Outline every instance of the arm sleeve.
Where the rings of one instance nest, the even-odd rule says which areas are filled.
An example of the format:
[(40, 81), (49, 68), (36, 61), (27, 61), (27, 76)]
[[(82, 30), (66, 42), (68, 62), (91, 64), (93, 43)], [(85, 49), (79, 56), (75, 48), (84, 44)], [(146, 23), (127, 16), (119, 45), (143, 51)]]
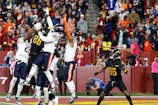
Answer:
[[(48, 35), (47, 36), (43, 36), (42, 32), (40, 31), (39, 30), (38, 34), (40, 37), (42, 41), (47, 42), (51, 42), (55, 41), (55, 38), (53, 36), (54, 33), (48, 33)], [(51, 34), (53, 35), (50, 35)]]
[(47, 17), (48, 28), (50, 29), (54, 29), (53, 23), (50, 16)]
[(127, 73), (127, 68), (126, 70), (124, 62), (121, 61), (120, 66), (121, 70), (125, 71), (123, 72), (126, 73)]

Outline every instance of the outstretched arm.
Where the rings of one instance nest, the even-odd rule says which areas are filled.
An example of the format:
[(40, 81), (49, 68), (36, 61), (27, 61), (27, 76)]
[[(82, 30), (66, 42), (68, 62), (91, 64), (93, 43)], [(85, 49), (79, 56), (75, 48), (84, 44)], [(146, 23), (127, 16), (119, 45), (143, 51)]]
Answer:
[(120, 68), (122, 69), (125, 74), (127, 74), (127, 69), (125, 67), (124, 62), (121, 62)]
[(108, 66), (105, 66), (103, 67), (98, 71), (94, 73), (94, 76), (98, 75), (98, 74), (103, 72), (107, 67)]
[(44, 10), (46, 13), (46, 17), (47, 15), (46, 19), (48, 24), (48, 28), (51, 30), (54, 29), (54, 26), (51, 18), (49, 14), (49, 10), (47, 6)]
[(53, 36), (56, 34), (58, 33), (53, 32), (55, 33), (51, 32), (52, 33), (49, 32), (47, 36), (44, 36), (42, 32), (40, 31), (39, 30), (38, 34), (40, 37), (42, 41), (47, 42), (51, 42), (56, 40)]

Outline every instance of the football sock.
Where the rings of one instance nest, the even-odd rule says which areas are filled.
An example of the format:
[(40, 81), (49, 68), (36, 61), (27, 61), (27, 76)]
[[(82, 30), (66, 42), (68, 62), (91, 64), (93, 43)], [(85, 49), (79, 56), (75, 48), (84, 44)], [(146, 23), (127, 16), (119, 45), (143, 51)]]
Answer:
[(44, 99), (45, 103), (48, 103), (49, 97), (48, 88), (46, 87), (43, 88), (44, 94)]
[(16, 97), (19, 97), (22, 91), (23, 87), (22, 83), (24, 82), (24, 79), (20, 79), (18, 86), (17, 93), (16, 92)]
[(45, 74), (50, 83), (51, 87), (54, 88), (55, 86), (54, 80), (52, 75), (50, 71), (46, 70), (48, 71), (44, 71)]
[(36, 85), (35, 90), (37, 98), (40, 102), (41, 98), (41, 90), (40, 89), (42, 88)]
[(75, 86), (74, 81), (72, 79), (70, 82), (66, 82), (66, 84), (73, 98), (74, 97), (75, 98), (76, 97)]
[(29, 73), (28, 78), (27, 76), (26, 81), (30, 82), (30, 81), (32, 77), (37, 71), (38, 70), (37, 65), (33, 64)]
[(101, 105), (100, 104), (103, 100), (102, 96), (101, 98), (100, 96), (97, 103), (97, 105)]
[(17, 80), (17, 78), (15, 77), (13, 77), (10, 83), (9, 89), (8, 93), (12, 93), (12, 91), (14, 87)]
[(133, 105), (130, 95), (125, 97), (127, 98), (128, 102), (129, 100), (130, 105)]

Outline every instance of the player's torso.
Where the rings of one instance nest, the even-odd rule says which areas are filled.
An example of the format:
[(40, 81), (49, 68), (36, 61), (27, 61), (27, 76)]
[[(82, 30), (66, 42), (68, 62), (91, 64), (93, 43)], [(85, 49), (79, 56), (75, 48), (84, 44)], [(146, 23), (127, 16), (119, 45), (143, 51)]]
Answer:
[(121, 71), (120, 65), (121, 61), (122, 60), (118, 59), (116, 60), (108, 60), (109, 65), (108, 66), (110, 78), (112, 80), (122, 80)]
[(70, 46), (68, 42), (68, 45), (67, 43), (65, 47), (64, 60), (66, 62), (74, 61), (74, 59), (77, 47), (77, 43), (75, 42), (73, 47)]
[(29, 57), (30, 47), (30, 43), (26, 42), (22, 43), (18, 45), (18, 49), (16, 53), (16, 59), (19, 60), (23, 61), (23, 62), (27, 63)]
[(39, 54), (37, 53), (41, 52), (42, 49), (44, 44), (42, 40), (40, 39), (39, 35), (35, 34), (32, 39), (31, 47), (30, 52), (30, 54), (35, 53)]

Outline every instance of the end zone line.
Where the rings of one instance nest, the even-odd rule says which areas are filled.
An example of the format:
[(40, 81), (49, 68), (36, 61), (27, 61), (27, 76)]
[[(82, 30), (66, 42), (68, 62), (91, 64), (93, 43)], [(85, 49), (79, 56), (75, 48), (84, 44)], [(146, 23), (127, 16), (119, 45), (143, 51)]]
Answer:
[[(142, 98), (150, 98), (148, 99), (152, 98), (150, 99), (154, 98), (158, 98), (158, 96), (131, 96), (131, 98), (139, 98), (137, 99)], [(99, 96), (78, 96), (78, 98), (99, 98)], [(127, 98), (124, 96), (105, 96), (105, 98)], [(56, 96), (59, 98), (70, 98), (72, 96)], [(21, 98), (32, 98), (32, 96), (21, 96)], [(0, 98), (6, 98), (6, 96), (0, 96)], [(16, 96), (11, 96), (14, 97)], [(42, 95), (42, 97), (43, 97), (43, 96)]]

